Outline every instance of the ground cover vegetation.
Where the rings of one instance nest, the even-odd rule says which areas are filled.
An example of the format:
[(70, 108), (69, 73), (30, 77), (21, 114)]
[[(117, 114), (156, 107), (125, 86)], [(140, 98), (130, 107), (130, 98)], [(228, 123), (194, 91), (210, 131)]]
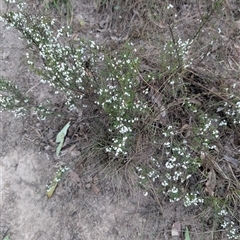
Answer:
[[(129, 174), (138, 178), (137, 183), (144, 191), (144, 196), (152, 195), (161, 209), (166, 202), (178, 202), (190, 210), (194, 210), (203, 221), (203, 231), (211, 230), (215, 238), (239, 239), (240, 231), (240, 182), (239, 135), (240, 113), (239, 84), (240, 69), (238, 61), (240, 47), (237, 43), (240, 29), (238, 19), (240, 13), (236, 5), (232, 6), (226, 0), (202, 1), (151, 1), (119, 1), (115, 0), (105, 1), (98, 0), (97, 5), (98, 14), (107, 10), (113, 13), (111, 17), (111, 27), (116, 36), (111, 36), (109, 41), (101, 46), (92, 39), (74, 39), (74, 31), (68, 19), (66, 26), (58, 26), (60, 21), (36, 14), (29, 14), (27, 3), (16, 3), (17, 11), (9, 10), (1, 19), (17, 29), (28, 45), (25, 59), (29, 66), (41, 79), (41, 83), (50, 87), (55, 95), (63, 99), (58, 106), (47, 98), (44, 102), (36, 102), (30, 92), (22, 91), (9, 80), (1, 78), (0, 82), (1, 96), (1, 109), (11, 109), (17, 117), (31, 113), (43, 122), (54, 117), (59, 119), (59, 131), (68, 121), (73, 126), (80, 113), (87, 116), (93, 140), (88, 150), (93, 157), (101, 153), (101, 161), (116, 171), (124, 168)], [(70, 1), (53, 1), (53, 6), (68, 5), (68, 16), (72, 16)], [(206, 222), (211, 217), (213, 223), (209, 227)], [(130, 9), (123, 18), (124, 9)], [(93, 120), (94, 113), (98, 117)]]

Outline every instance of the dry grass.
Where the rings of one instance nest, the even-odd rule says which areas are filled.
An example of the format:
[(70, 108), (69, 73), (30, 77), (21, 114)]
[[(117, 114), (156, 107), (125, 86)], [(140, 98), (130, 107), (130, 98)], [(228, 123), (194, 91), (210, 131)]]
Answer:
[[(205, 207), (209, 210), (202, 211), (203, 221), (208, 221), (213, 214), (212, 223), (205, 226), (203, 231), (212, 231), (212, 239), (219, 238), (223, 239), (223, 233), (219, 230), (223, 220), (217, 214), (220, 209), (226, 208), (229, 212), (229, 216), (235, 223), (235, 227), (239, 227), (240, 201), (239, 142), (238, 129), (238, 113), (229, 114), (224, 111), (222, 105), (231, 106), (232, 111), (239, 99), (239, 80), (240, 68), (238, 63), (240, 59), (239, 33), (240, 29), (238, 20), (240, 14), (238, 10), (240, 6), (236, 0), (232, 2), (221, 0), (211, 2), (205, 1), (187, 1), (183, 4), (176, 1), (161, 2), (157, 1), (112, 1), (99, 1), (99, 10), (101, 14), (107, 12), (111, 17), (111, 32), (118, 36), (119, 42), (126, 35), (137, 47), (141, 63), (140, 76), (142, 80), (142, 89), (148, 89), (149, 94), (146, 98), (152, 106), (152, 114), (145, 118), (145, 127), (137, 137), (136, 151), (131, 160), (134, 164), (143, 168), (148, 179), (143, 185), (154, 197), (157, 203), (162, 207), (161, 183), (165, 179), (161, 176), (164, 174), (165, 152), (164, 141), (159, 140), (161, 134), (169, 125), (174, 126), (177, 134), (169, 138), (173, 147), (174, 143), (178, 145), (184, 139), (191, 143), (192, 155), (201, 160), (201, 166), (190, 179), (184, 182), (183, 188), (189, 189), (200, 188), (200, 195), (207, 199)], [(196, 130), (200, 128), (202, 123), (199, 116), (208, 113), (208, 117), (226, 121), (226, 127), (219, 129), (218, 138), (212, 139), (212, 130), (203, 137), (210, 140), (215, 147), (203, 147), (203, 139), (198, 137)], [(161, 179), (153, 183), (148, 174), (154, 167), (150, 159), (154, 154), (159, 157), (162, 170), (158, 170)], [(183, 41), (192, 40), (186, 56), (187, 67), (183, 65), (179, 38)], [(209, 171), (216, 173), (212, 196), (204, 187), (209, 180)], [(149, 73), (155, 77), (150, 80), (146, 77)], [(191, 107), (186, 107), (187, 100)], [(123, 31), (128, 32), (123, 36)], [(204, 155), (200, 156), (202, 151)]]

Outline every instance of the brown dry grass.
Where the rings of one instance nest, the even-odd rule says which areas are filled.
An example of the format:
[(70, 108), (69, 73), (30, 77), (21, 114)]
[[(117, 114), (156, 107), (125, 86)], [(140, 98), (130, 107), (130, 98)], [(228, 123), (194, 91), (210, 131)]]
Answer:
[[(141, 77), (144, 81), (143, 87), (150, 89), (150, 101), (155, 112), (145, 124), (149, 127), (147, 131), (142, 131), (138, 137), (135, 160), (134, 164), (152, 167), (147, 159), (157, 147), (149, 143), (159, 135), (165, 125), (177, 124), (182, 134), (194, 134), (190, 128), (198, 126), (198, 121), (192, 113), (183, 109), (182, 105), (187, 97), (201, 109), (203, 113), (215, 114), (217, 109), (226, 102), (234, 106), (239, 96), (240, 56), (240, 33), (239, 18), (240, 14), (238, 10), (240, 6), (238, 2), (221, 0), (212, 2), (206, 1), (168, 1), (164, 2), (135, 0), (127, 1), (109, 0), (111, 1), (98, 1), (100, 14), (106, 13), (111, 18), (109, 43), (117, 39), (119, 45), (126, 35), (137, 47), (139, 56), (141, 60)], [(238, 125), (233, 123), (234, 117), (225, 116), (219, 109), (219, 117), (228, 121), (228, 127), (219, 133), (220, 137), (216, 143), (217, 151), (211, 151), (206, 163), (202, 163), (201, 171), (197, 173), (195, 178), (188, 182), (187, 186), (191, 188), (202, 182), (206, 181), (207, 171), (213, 168), (217, 175), (214, 197), (208, 199), (207, 210), (199, 209), (200, 217), (204, 223), (203, 231), (210, 231), (213, 239), (219, 238), (224, 239), (223, 234), (219, 230), (220, 224), (215, 212), (218, 204), (227, 208), (239, 226), (240, 221), (239, 216), (240, 193), (239, 152), (239, 142)], [(192, 59), (192, 65), (186, 68), (178, 67), (172, 71), (167, 69), (168, 65), (174, 63), (174, 59), (170, 59), (163, 47), (165, 43), (172, 41), (177, 49), (177, 42), (179, 38), (183, 40), (192, 39), (193, 43), (188, 52), (187, 59)], [(153, 197), (162, 209), (162, 196), (159, 192), (159, 182), (148, 186)], [(157, 102), (164, 105), (164, 109), (167, 113), (167, 118), (161, 118), (161, 114), (156, 106)], [(180, 80), (173, 91), (169, 83), (174, 78)], [(145, 76), (150, 73), (154, 75), (155, 79), (147, 82)], [(201, 152), (201, 148), (195, 144), (196, 157)], [(156, 150), (164, 157), (163, 149)], [(169, 4), (172, 4), (173, 8), (168, 9)], [(236, 98), (232, 100), (231, 95), (232, 93)], [(231, 156), (228, 160), (223, 157)], [(192, 122), (192, 126), (190, 126), (189, 118)], [(226, 91), (227, 87), (231, 91)], [(115, 43), (114, 48), (118, 47)], [(233, 84), (237, 85), (233, 88)]]

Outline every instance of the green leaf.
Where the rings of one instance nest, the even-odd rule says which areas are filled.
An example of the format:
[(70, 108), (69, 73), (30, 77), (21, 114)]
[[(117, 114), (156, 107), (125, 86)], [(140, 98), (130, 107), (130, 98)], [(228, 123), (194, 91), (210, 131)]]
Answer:
[(191, 240), (190, 237), (188, 228), (186, 226), (185, 236), (185, 240)]
[(69, 170), (67, 167), (60, 167), (56, 173), (56, 174), (54, 178), (51, 182), (47, 187), (47, 189), (46, 193), (49, 199), (50, 198), (51, 198), (57, 186), (59, 181), (61, 180), (64, 173)]
[(68, 129), (70, 126), (70, 122), (68, 122), (62, 129), (58, 134), (56, 138), (56, 143), (60, 143), (59, 144), (56, 150), (56, 154), (58, 157), (61, 150), (64, 140), (65, 137)]
[(46, 193), (48, 198), (51, 198), (58, 184), (58, 181), (53, 181), (48, 190), (47, 189), (47, 193)]
[(10, 240), (9, 235), (8, 235), (4, 237), (3, 240)]

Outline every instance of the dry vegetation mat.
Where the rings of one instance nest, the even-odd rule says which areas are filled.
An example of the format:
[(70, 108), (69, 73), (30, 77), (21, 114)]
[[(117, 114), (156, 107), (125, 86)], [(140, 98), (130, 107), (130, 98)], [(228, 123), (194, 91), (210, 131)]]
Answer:
[[(129, 1), (107, 0), (91, 1), (94, 7), (92, 12), (96, 19), (95, 24), (74, 12), (74, 1), (53, 0), (33, 3), (8, 3), (9, 10), (0, 19), (20, 32), (27, 45), (25, 60), (29, 67), (41, 79), (29, 88), (15, 84), (10, 79), (0, 78), (1, 98), (0, 105), (3, 110), (12, 110), (17, 116), (23, 116), (42, 126), (38, 131), (45, 148), (60, 161), (63, 156), (69, 155), (75, 159), (66, 166), (61, 166), (48, 187), (48, 197), (52, 197), (59, 181), (80, 161), (91, 163), (96, 161), (105, 168), (105, 174), (114, 175), (123, 174), (131, 187), (143, 189), (144, 196), (151, 196), (158, 212), (162, 212), (169, 202), (184, 206), (184, 211), (194, 213), (201, 223), (193, 239), (205, 232), (210, 239), (240, 239), (240, 91), (240, 1), (217, 0), (209, 1), (157, 1), (133, 0)], [(185, 231), (185, 239), (190, 239), (192, 232), (178, 223), (173, 223), (172, 236), (183, 236)], [(35, 88), (40, 86), (46, 93), (46, 98), (37, 99)], [(98, 194), (99, 190), (92, 181), (90, 185)]]

